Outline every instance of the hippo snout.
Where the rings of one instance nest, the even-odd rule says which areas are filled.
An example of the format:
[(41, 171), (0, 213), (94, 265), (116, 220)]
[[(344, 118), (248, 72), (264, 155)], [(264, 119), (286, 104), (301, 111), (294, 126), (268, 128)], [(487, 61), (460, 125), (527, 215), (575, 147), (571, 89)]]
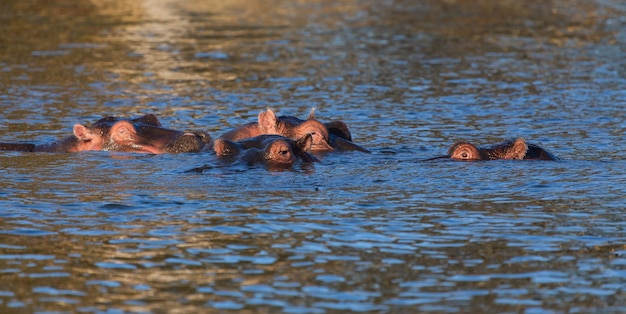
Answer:
[(211, 140), (211, 136), (205, 132), (187, 132), (182, 135), (184, 136), (195, 136), (199, 138), (204, 144), (210, 144), (212, 139)]
[(164, 150), (168, 153), (175, 153), (198, 152), (203, 151), (212, 141), (211, 136), (204, 132), (185, 132), (176, 138), (170, 143), (166, 146)]

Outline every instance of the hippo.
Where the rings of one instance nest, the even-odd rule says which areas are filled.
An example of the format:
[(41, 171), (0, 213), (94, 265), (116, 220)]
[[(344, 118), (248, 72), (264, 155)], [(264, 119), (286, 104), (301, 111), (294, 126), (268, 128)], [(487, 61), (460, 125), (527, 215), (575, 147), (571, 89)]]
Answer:
[(258, 114), (258, 122), (253, 122), (245, 124), (240, 127), (225, 133), (220, 137), (228, 140), (235, 141), (264, 134), (277, 134), (297, 140), (309, 134), (313, 136), (313, 144), (310, 149), (313, 152), (326, 152), (336, 150), (354, 150), (369, 153), (370, 151), (352, 142), (352, 137), (348, 127), (343, 121), (332, 121), (328, 123), (323, 123), (316, 119), (314, 115), (315, 109), (312, 109), (308, 118), (304, 120), (291, 116), (283, 116), (277, 117), (271, 109), (269, 109)]
[(450, 158), (456, 160), (470, 161), (473, 160), (491, 160), (502, 159), (535, 160), (558, 160), (558, 158), (546, 150), (539, 146), (534, 144), (527, 144), (523, 138), (516, 138), (507, 140), (501, 143), (486, 147), (478, 147), (473, 144), (466, 142), (459, 142), (452, 145), (449, 149), (447, 155), (437, 157), (429, 159)]
[(231, 163), (237, 161), (242, 161), (249, 165), (258, 164), (262, 164), (271, 169), (289, 168), (298, 161), (307, 163), (320, 161), (317, 158), (307, 152), (313, 144), (313, 137), (310, 133), (297, 140), (293, 140), (287, 137), (281, 135), (271, 134), (264, 134), (259, 136), (233, 141), (219, 137), (214, 143), (214, 150), (217, 156), (222, 160)]
[(163, 128), (157, 117), (151, 113), (138, 118), (130, 119), (122, 119), (115, 117), (106, 117), (99, 120), (90, 126), (76, 124), (73, 129), (73, 134), (55, 142), (44, 144), (20, 143), (0, 143), (0, 150), (6, 150), (36, 152), (48, 152), (71, 153), (83, 151), (104, 151), (127, 152), (150, 153), (155, 154), (170, 153), (199, 152), (205, 150), (211, 141), (211, 137), (203, 132), (185, 132)]

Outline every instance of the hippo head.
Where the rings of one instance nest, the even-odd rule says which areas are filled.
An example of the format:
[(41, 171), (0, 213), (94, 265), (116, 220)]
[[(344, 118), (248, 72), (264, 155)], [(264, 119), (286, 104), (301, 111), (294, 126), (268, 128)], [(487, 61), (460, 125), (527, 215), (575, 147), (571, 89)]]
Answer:
[(313, 144), (313, 140), (312, 135), (308, 134), (301, 139), (295, 141), (289, 138), (279, 135), (270, 135), (266, 134), (255, 137), (242, 140), (235, 142), (221, 138), (217, 139), (214, 144), (214, 149), (217, 156), (226, 161), (231, 162), (238, 160), (251, 164), (263, 164), (272, 169), (279, 168), (286, 168), (291, 167), (296, 161), (310, 162), (319, 161), (307, 152)]
[(302, 139), (308, 134), (312, 135), (313, 143), (310, 149), (313, 152), (326, 152), (336, 150), (357, 150), (365, 152), (369, 151), (351, 142), (352, 136), (346, 124), (341, 121), (332, 121), (329, 123), (323, 123), (315, 118), (315, 108), (313, 108), (305, 121), (292, 116), (284, 116), (276, 117), (275, 113), (270, 109), (259, 114), (258, 119), (258, 124), (261, 134), (279, 134), (294, 139)]
[(74, 135), (78, 140), (74, 148), (69, 151), (100, 150), (122, 152), (134, 152), (160, 154), (167, 153), (200, 152), (210, 143), (211, 139), (208, 134), (201, 132), (185, 132), (163, 128), (156, 116), (150, 114), (138, 118), (127, 120), (114, 117), (108, 117), (101, 119), (89, 127), (78, 124), (74, 126)]
[(501, 143), (486, 147), (478, 147), (471, 143), (465, 142), (454, 143), (449, 149), (447, 155), (445, 155), (429, 159), (428, 160), (444, 158), (448, 158), (456, 160), (469, 161), (475, 160), (518, 159), (532, 159), (555, 160), (554, 156), (536, 145), (531, 144), (527, 144), (523, 138), (515, 138), (517, 139), (507, 140)]
[(273, 137), (269, 136), (262, 140), (262, 158), (266, 166), (270, 169), (278, 169), (291, 167), (298, 160), (305, 162), (314, 162), (318, 160), (306, 151), (309, 151), (314, 144), (313, 134), (308, 133), (296, 141), (289, 138), (277, 136)]
[(478, 147), (471, 143), (463, 142), (455, 143), (449, 148), (447, 157), (457, 160), (471, 161), (472, 160), (484, 160), (507, 159), (524, 159), (524, 157), (528, 148), (526, 143), (523, 138), (518, 138), (514, 140), (508, 140), (502, 143), (487, 147)]

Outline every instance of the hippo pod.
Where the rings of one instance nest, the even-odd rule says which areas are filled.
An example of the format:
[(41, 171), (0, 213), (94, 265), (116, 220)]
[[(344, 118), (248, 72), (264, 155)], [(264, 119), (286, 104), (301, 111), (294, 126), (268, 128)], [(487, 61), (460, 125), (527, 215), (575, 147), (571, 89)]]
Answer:
[(336, 150), (340, 150), (344, 151), (353, 150), (369, 153), (368, 150), (352, 142), (352, 137), (348, 127), (343, 121), (332, 121), (328, 123), (323, 123), (315, 119), (313, 108), (306, 121), (292, 116), (283, 116), (277, 117), (275, 113), (269, 109), (258, 114), (258, 122), (252, 122), (241, 126), (222, 135), (221, 138), (232, 141), (236, 141), (257, 136), (264, 134), (274, 134), (281, 135), (296, 140), (300, 139), (309, 134), (313, 137), (313, 143), (309, 150), (313, 152), (324, 152)]
[(222, 160), (232, 163), (237, 161), (241, 161), (250, 165), (255, 164), (262, 164), (272, 168), (288, 168), (298, 161), (303, 162), (315, 162), (319, 160), (307, 152), (313, 144), (313, 137), (309, 133), (299, 140), (295, 140), (279, 135), (270, 135), (266, 134), (237, 141), (232, 141), (222, 138), (217, 139), (214, 143), (214, 149), (217, 156)]
[(517, 138), (504, 141), (504, 142), (485, 147), (478, 147), (471, 143), (465, 142), (454, 143), (449, 149), (447, 155), (439, 156), (428, 160), (447, 158), (466, 161), (479, 160), (515, 159), (523, 160), (557, 160), (558, 158), (546, 150), (535, 144), (527, 144), (523, 138)]
[(206, 149), (212, 138), (204, 132), (185, 132), (163, 128), (155, 115), (149, 114), (138, 118), (126, 120), (114, 117), (107, 117), (99, 120), (90, 126), (76, 124), (73, 129), (73, 134), (53, 143), (42, 144), (22, 143), (0, 143), (0, 150), (8, 150), (38, 152), (74, 152), (94, 150), (99, 151), (132, 152), (157, 154), (168, 153), (199, 152)]

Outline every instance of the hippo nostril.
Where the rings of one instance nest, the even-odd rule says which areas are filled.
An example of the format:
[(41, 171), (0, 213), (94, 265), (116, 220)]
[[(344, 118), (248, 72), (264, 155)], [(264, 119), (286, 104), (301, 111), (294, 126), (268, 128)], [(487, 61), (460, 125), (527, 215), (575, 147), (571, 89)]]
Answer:
[(209, 135), (205, 133), (196, 133), (197, 136), (204, 142), (208, 142), (210, 139)]
[(206, 143), (210, 142), (211, 138), (207, 133), (201, 132), (186, 132), (181, 136), (190, 136), (195, 137), (199, 139), (204, 143)]

